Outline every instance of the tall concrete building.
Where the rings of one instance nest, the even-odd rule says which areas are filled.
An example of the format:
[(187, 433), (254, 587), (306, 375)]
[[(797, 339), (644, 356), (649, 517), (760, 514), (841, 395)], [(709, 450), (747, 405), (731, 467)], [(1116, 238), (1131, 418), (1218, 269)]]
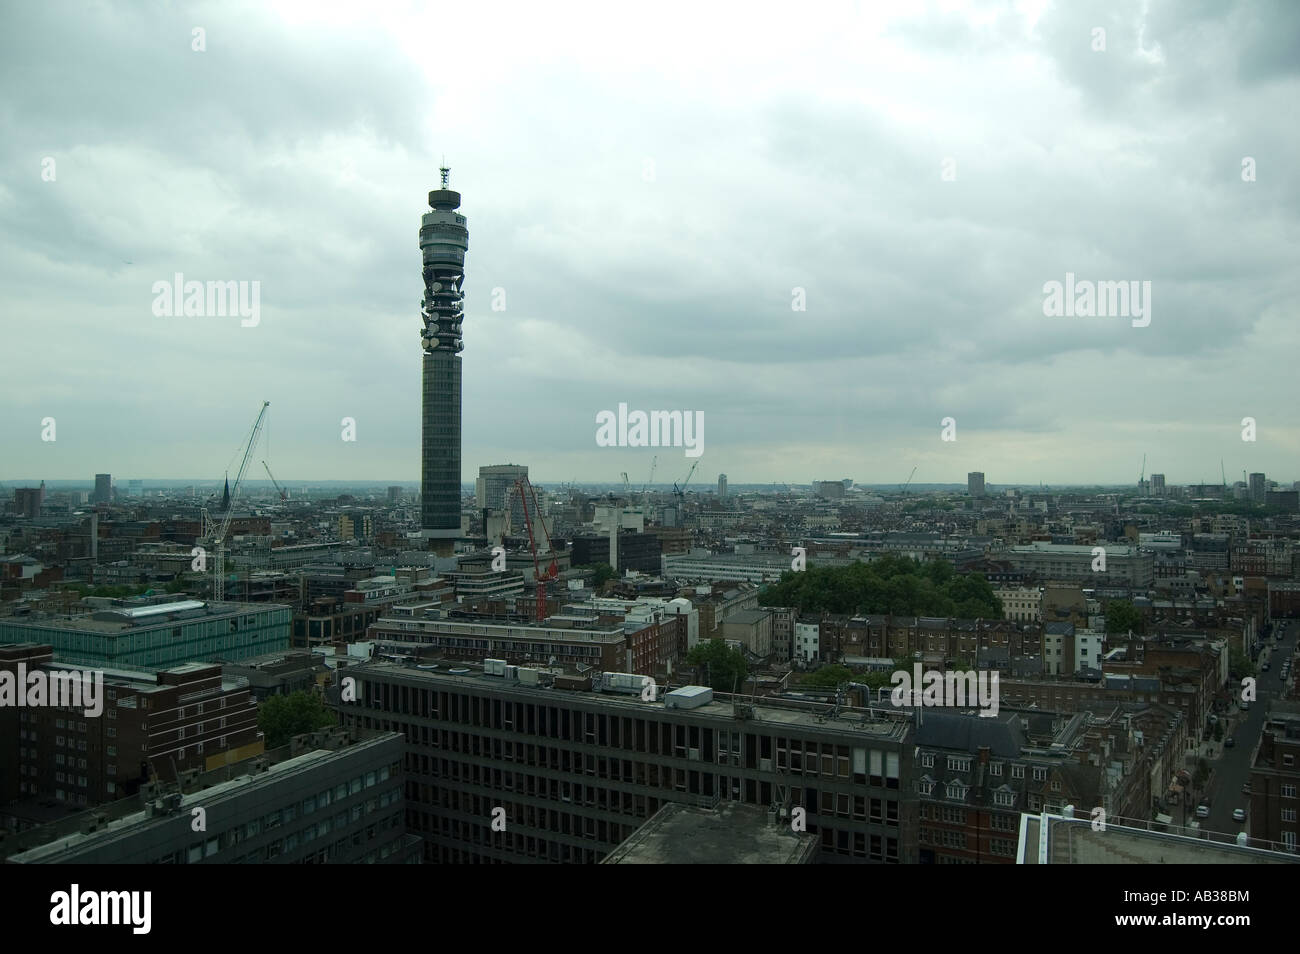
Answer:
[(1150, 478), (1150, 492), (1152, 496), (1161, 497), (1166, 495), (1165, 474), (1152, 474)]
[(518, 533), (524, 531), (525, 523), (522, 497), (516, 490), (517, 481), (528, 477), (528, 468), (524, 465), (504, 464), (479, 467), (479, 475), (476, 481), (476, 505), (479, 511), (490, 510), (503, 511), (509, 509), (511, 514), (510, 526), (511, 532)]
[(95, 489), (92, 503), (107, 503), (111, 502), (112, 496), (112, 485), (111, 474), (95, 474)]
[(423, 328), (421, 334), (423, 356), (421, 477), (421, 529), (431, 548), (443, 555), (450, 555), (455, 539), (461, 535), (461, 369), (464, 262), (469, 243), (465, 217), (455, 212), (461, 201), (460, 194), (448, 188), (449, 168), (442, 167), (441, 188), (430, 192), (427, 200), (433, 211), (424, 213), (419, 234), (425, 291), (422, 307)]
[(14, 492), (14, 510), (15, 514), (31, 519), (39, 518), (44, 499), (45, 491), (44, 480), (38, 488), (16, 488)]
[(1267, 484), (1264, 473), (1251, 473), (1249, 476), (1249, 496), (1252, 501), (1261, 503), (1264, 502)]
[(727, 474), (720, 474), (718, 478), (718, 496), (725, 498), (728, 494), (728, 489)]
[(983, 472), (970, 472), (968, 475), (968, 494), (973, 497), (981, 497), (985, 495), (985, 476)]

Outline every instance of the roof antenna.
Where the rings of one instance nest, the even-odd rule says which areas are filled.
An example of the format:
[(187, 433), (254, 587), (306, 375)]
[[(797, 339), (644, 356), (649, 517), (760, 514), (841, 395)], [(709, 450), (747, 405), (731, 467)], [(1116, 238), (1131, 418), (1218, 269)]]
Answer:
[(440, 168), (441, 182), (443, 190), (448, 190), (449, 168), (445, 164), (445, 154), (442, 161), (443, 163)]

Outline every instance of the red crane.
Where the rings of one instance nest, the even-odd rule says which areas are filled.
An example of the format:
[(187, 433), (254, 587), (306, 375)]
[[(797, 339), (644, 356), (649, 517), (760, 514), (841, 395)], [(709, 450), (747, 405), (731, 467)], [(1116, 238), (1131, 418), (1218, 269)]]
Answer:
[[(558, 578), (558, 566), (553, 557), (553, 548), (549, 534), (537, 503), (535, 491), (526, 476), (517, 479), (515, 486), (521, 497), (531, 553), (533, 558), (537, 591), (536, 600), (537, 604), (536, 615), (537, 622), (543, 622), (546, 617), (546, 582)], [(546, 552), (552, 559), (544, 574), (540, 568), (537, 545), (533, 527), (533, 520), (534, 514), (541, 530), (545, 536)], [(533, 516), (529, 511), (529, 501), (531, 497), (533, 508)]]

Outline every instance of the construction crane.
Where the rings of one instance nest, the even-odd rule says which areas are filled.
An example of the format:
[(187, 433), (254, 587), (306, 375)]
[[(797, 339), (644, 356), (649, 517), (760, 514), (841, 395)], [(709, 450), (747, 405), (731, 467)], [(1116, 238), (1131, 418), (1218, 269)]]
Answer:
[(621, 474), (623, 482), (624, 494), (629, 504), (631, 503), (631, 494), (629, 477), (627, 472), (622, 472)]
[(684, 497), (685, 490), (699, 463), (698, 457), (690, 469), (686, 477), (681, 483), (680, 487), (675, 481), (674, 485), (674, 494), (680, 498)]
[(210, 548), (214, 549), (214, 564), (213, 601), (224, 601), (225, 585), (224, 571), (225, 567), (225, 541), (234, 514), (234, 503), (241, 485), (252, 453), (263, 425), (269, 401), (264, 401), (254, 424), (237, 473), (235, 484), (230, 493), (230, 502), (219, 524), (212, 517), (205, 506), (201, 509), (203, 520), (203, 534)]
[(275, 488), (279, 494), (280, 500), (284, 501), (288, 499), (287, 491), (283, 489), (274, 476), (265, 460), (261, 461), (265, 469)]
[(914, 466), (905, 483), (905, 484), (900, 487), (900, 494), (905, 493), (918, 467)]
[(641, 493), (643, 501), (649, 486), (652, 484), (657, 466), (657, 454), (652, 460), (649, 477), (643, 487)]
[[(537, 608), (535, 617), (539, 623), (546, 619), (546, 582), (558, 578), (558, 567), (555, 560), (550, 536), (537, 504), (536, 493), (525, 475), (514, 483), (520, 494), (535, 571)], [(544, 574), (540, 567), (536, 536), (534, 532), (534, 517), (546, 539), (546, 554), (551, 557), (551, 561)], [(529, 501), (531, 497), (534, 513), (529, 512)]]
[(1140, 492), (1143, 491), (1143, 486), (1145, 482), (1145, 465), (1147, 456), (1144, 452), (1138, 487)]

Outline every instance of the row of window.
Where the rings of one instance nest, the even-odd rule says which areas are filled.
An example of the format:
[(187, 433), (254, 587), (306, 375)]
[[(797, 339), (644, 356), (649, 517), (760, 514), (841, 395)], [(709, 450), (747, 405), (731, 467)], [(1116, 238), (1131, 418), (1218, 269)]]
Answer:
[[(948, 771), (967, 773), (971, 771), (972, 759), (967, 756), (950, 756), (946, 757), (946, 766)], [(1024, 779), (1026, 765), (1021, 763), (1012, 763), (1010, 775), (1011, 779)], [(1048, 767), (1034, 766), (1032, 770), (1032, 777), (1034, 781), (1046, 781), (1048, 774)], [(1003, 777), (1004, 763), (1000, 761), (990, 761), (989, 766), (990, 775), (994, 777)], [(933, 768), (935, 764), (935, 753), (927, 752), (921, 754), (921, 768)]]

